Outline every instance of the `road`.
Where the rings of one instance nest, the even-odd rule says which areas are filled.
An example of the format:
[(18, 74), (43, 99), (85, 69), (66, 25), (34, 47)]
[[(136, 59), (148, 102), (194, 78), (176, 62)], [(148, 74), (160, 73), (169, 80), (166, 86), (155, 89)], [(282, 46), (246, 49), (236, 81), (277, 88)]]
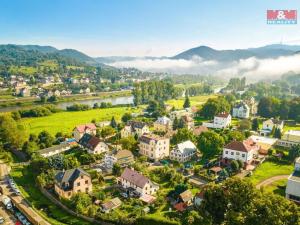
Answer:
[[(0, 212), (1, 218), (2, 216), (5, 220), (5, 223), (3, 224), (11, 225), (15, 224), (15, 223), (17, 220), (11, 213), (10, 211), (6, 210), (3, 204), (1, 202), (0, 204)], [(2, 188), (7, 185), (4, 180), (1, 180), (0, 185)], [(3, 169), (5, 170), (3, 171), (8, 171), (2, 166), (0, 168)], [(3, 193), (6, 194), (6, 192)]]
[(30, 215), (31, 219), (32, 220), (37, 221), (35, 222), (39, 224), (50, 225), (47, 221), (46, 221), (36, 212), (33, 209), (25, 199), (20, 195), (18, 196), (13, 193), (10, 188), (8, 184), (8, 177), (6, 176), (1, 182), (0, 184), (2, 188), (4, 194), (11, 198), (12, 201), (23, 214), (26, 215), (29, 220), (28, 215)]
[(286, 179), (290, 176), (288, 175), (277, 175), (279, 176), (275, 176), (267, 179), (261, 182), (256, 185), (256, 188), (259, 189), (262, 187), (268, 186), (269, 185), (276, 181), (284, 179)]

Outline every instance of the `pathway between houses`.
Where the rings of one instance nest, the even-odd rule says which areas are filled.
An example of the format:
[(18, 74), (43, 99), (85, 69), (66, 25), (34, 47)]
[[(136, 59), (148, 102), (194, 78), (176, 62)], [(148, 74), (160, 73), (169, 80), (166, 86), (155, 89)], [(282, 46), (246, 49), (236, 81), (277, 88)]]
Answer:
[(277, 175), (279, 176), (275, 176), (267, 179), (261, 182), (256, 185), (256, 188), (259, 189), (262, 187), (268, 186), (269, 185), (276, 181), (284, 179), (286, 179), (290, 176), (288, 175)]

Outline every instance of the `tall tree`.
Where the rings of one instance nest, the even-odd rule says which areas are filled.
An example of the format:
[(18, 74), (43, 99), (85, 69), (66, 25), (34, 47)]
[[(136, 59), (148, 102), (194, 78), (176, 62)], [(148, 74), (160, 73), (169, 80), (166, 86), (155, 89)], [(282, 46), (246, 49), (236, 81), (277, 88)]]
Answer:
[(209, 158), (221, 153), (223, 147), (225, 142), (224, 141), (223, 137), (221, 136), (217, 133), (213, 131), (208, 131), (200, 134), (197, 141), (198, 145), (198, 147), (203, 154), (203, 155), (205, 158)]
[(186, 94), (185, 99), (183, 106), (183, 108), (189, 108), (190, 106), (190, 102), (188, 94)]
[(259, 122), (257, 118), (254, 118), (252, 121), (252, 129), (253, 131), (257, 131), (259, 127)]
[(117, 127), (117, 123), (114, 116), (111, 118), (110, 126), (114, 128), (115, 130)]

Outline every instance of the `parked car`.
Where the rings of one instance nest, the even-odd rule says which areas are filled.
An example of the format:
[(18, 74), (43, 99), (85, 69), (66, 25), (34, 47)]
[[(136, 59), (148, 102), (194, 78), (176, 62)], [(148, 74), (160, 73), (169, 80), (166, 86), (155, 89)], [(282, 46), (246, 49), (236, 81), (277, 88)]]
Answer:
[(6, 220), (2, 217), (0, 217), (0, 224), (3, 224), (5, 221)]

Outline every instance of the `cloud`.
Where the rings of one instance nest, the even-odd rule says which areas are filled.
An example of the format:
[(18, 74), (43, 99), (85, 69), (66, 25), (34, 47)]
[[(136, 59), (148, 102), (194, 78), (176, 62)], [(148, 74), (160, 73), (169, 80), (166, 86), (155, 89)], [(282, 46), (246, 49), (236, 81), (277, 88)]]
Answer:
[(275, 79), (279, 77), (283, 74), (292, 71), (300, 73), (300, 54), (296, 54), (291, 56), (284, 56), (276, 58), (259, 59), (254, 57), (226, 63), (212, 60), (203, 60), (202, 58), (195, 56), (190, 60), (180, 59), (158, 58), (153, 59), (145, 58), (139, 58), (135, 60), (123, 61), (118, 61), (110, 64), (111, 66), (120, 67), (134, 67), (143, 71), (158, 72), (165, 72), (179, 74), (198, 74), (205, 75), (210, 74), (229, 78), (235, 76), (246, 76), (249, 81), (253, 80), (271, 79)]

